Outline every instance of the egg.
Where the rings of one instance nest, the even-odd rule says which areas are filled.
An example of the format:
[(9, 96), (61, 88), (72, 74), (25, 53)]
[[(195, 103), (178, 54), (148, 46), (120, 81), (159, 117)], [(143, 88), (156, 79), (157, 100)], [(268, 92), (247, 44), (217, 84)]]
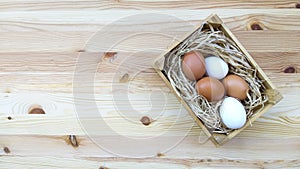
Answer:
[(244, 100), (247, 96), (247, 94), (249, 90), (249, 86), (245, 80), (239, 76), (235, 75), (229, 75), (223, 79), (222, 82), (225, 88), (226, 94), (229, 96), (236, 98), (240, 100)]
[(201, 79), (196, 83), (196, 89), (198, 93), (198, 94), (203, 96), (210, 102), (212, 102), (220, 100), (224, 97), (225, 93), (225, 89), (222, 83), (217, 79), (210, 77), (205, 77)]
[(199, 79), (204, 75), (206, 70), (205, 69), (205, 60), (202, 54), (196, 51), (192, 51), (187, 53), (186, 53), (183, 58), (182, 65), (182, 70), (186, 77), (190, 80), (194, 81)]
[(220, 58), (215, 56), (210, 56), (206, 58), (205, 59), (206, 71), (208, 75), (208, 76), (213, 77), (219, 79), (223, 79), (227, 74), (229, 70), (227, 63)]
[(222, 121), (225, 126), (231, 129), (238, 129), (244, 126), (246, 122), (246, 112), (243, 105), (236, 99), (232, 97), (228, 97), (226, 98), (225, 98), (221, 105), (219, 110), (220, 116)]

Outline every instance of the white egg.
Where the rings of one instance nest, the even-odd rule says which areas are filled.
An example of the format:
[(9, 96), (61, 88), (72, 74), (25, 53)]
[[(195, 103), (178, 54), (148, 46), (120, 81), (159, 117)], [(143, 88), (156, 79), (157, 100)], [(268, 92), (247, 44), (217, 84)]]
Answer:
[(205, 59), (206, 70), (208, 75), (208, 76), (213, 77), (219, 79), (223, 79), (227, 74), (229, 70), (227, 63), (220, 58), (215, 56), (210, 56), (206, 58)]
[(226, 98), (225, 98), (221, 106), (220, 107), (220, 113), (221, 119), (224, 125), (225, 125), (229, 128), (233, 129), (237, 129), (243, 127), (246, 122), (246, 112), (243, 105), (236, 99), (232, 97), (228, 97)]

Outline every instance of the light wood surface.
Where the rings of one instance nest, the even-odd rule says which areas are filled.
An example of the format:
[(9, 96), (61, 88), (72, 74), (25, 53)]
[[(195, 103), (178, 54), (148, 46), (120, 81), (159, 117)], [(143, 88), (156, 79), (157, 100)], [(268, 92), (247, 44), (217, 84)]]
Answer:
[[(219, 0), (211, 2), (205, 1), (160, 0), (156, 1), (144, 0), (88, 1), (72, 0), (60, 1), (46, 0), (38, 1), (0, 0), (0, 141), (0, 168), (103, 168), (231, 168), (300, 168), (300, 9), (295, 8), (298, 1), (263, 0), (257, 1), (234, 0), (228, 2)], [(217, 148), (210, 142), (204, 142), (206, 138), (187, 112), (177, 113), (183, 107), (152, 68), (151, 64), (156, 57), (178, 39), (190, 31), (211, 13), (217, 13), (224, 21), (269, 77), (274, 84), (283, 95), (284, 99), (224, 146)], [(97, 108), (85, 107), (86, 112), (92, 112), (98, 109), (103, 117), (101, 125), (108, 124), (116, 133), (96, 128), (90, 133), (92, 137), (107, 140), (107, 138), (118, 138), (118, 134), (130, 137), (148, 137), (164, 131), (171, 137), (182, 136), (183, 140), (169, 151), (151, 147), (144, 147), (143, 152), (155, 152), (151, 157), (141, 158), (120, 157), (101, 148), (91, 140), (78, 120), (75, 107), (73, 81), (78, 58), (81, 53), (88, 59), (83, 64), (89, 69), (95, 69), (91, 65), (97, 65), (94, 84), (82, 81), (81, 86), (94, 88), (95, 98), (80, 98), (78, 103), (87, 104), (95, 101)], [(116, 23), (119, 29), (113, 30), (94, 52), (84, 48), (89, 39), (98, 31), (106, 27), (106, 25), (126, 16), (139, 15), (149, 13), (167, 14), (180, 19), (180, 22), (170, 22), (165, 17), (156, 20), (142, 19)], [(117, 53), (111, 57), (104, 57), (108, 45), (125, 34), (132, 34), (138, 32), (146, 33), (122, 42), (111, 51)], [(41, 105), (47, 114), (43, 115), (27, 114), (30, 107), (36, 104)], [(99, 121), (87, 113), (83, 119), (92, 125), (98, 125)], [(68, 135), (75, 135), (79, 145), (74, 148), (68, 141)], [(139, 121), (144, 116), (149, 116), (153, 121), (147, 127)], [(168, 99), (163, 115), (159, 114), (159, 105)], [(171, 36), (169, 37), (147, 34), (153, 30)], [(115, 103), (119, 103), (119, 109), (129, 120), (124, 119), (115, 108)], [(264, 30), (251, 30), (252, 24), (258, 24)], [(127, 105), (126, 98), (118, 96), (128, 96), (131, 106)], [(120, 143), (119, 148), (131, 150)], [(132, 114), (132, 107), (139, 113)], [(140, 69), (144, 70), (137, 74)]]

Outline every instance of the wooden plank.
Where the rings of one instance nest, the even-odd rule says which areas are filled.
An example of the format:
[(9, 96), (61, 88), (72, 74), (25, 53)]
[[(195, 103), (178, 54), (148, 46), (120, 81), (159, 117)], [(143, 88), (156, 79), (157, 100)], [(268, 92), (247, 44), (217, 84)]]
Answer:
[(275, 0), (252, 1), (240, 0), (233, 0), (229, 2), (225, 2), (221, 0), (217, 0), (212, 2), (208, 2), (203, 0), (195, 1), (197, 0), (182, 1), (184, 0), (160, 0), (156, 1), (142, 0), (129, 0), (115, 1), (107, 0), (99, 2), (94, 0), (90, 1), (75, 0), (61, 1), (44, 0), (40, 1), (34, 0), (27, 1), (25, 2), (17, 0), (10, 1), (6, 0), (2, 0), (0, 8), (2, 10), (53, 10), (87, 10), (120, 9), (197, 9), (220, 8), (241, 8), (245, 9), (258, 8), (266, 9), (264, 8), (295, 8), (295, 4), (299, 2), (295, 0), (289, 0), (285, 1)]
[[(27, 114), (31, 106), (37, 104), (42, 106), (46, 110), (47, 114), (54, 115), (65, 115), (74, 114), (74, 103), (72, 91), (72, 76), (61, 75), (63, 76), (55, 75), (56, 76), (44, 75), (39, 77), (36, 75), (21, 75), (10, 78), (3, 78), (3, 84), (1, 90), (7, 92), (0, 95), (1, 105), (3, 105), (0, 110), (1, 113), (9, 115)], [(111, 84), (111, 80), (102, 80), (96, 81), (96, 86), (86, 84), (87, 87), (95, 87), (95, 99), (100, 108), (108, 108), (112, 106), (110, 110), (114, 110), (114, 104), (117, 103), (121, 106), (127, 104), (126, 100), (130, 100), (131, 104), (134, 105), (137, 110), (144, 112), (150, 109), (151, 104), (155, 104), (164, 103), (168, 101), (166, 107), (177, 109), (179, 108), (179, 103), (175, 97), (159, 78), (157, 75), (153, 74), (153, 78), (148, 74), (143, 74), (144, 77), (135, 79), (131, 81), (128, 90), (127, 85), (117, 82)], [(285, 74), (274, 74), (271, 78), (277, 87), (279, 87), (279, 91), (283, 94), (284, 98), (276, 107), (275, 109), (271, 109), (270, 112), (274, 113), (274, 116), (279, 115), (283, 116), (288, 115), (298, 116), (297, 110), (299, 109), (299, 82), (299, 75), (293, 74), (296, 76), (288, 76)], [(86, 101), (87, 98), (82, 97), (82, 101)], [(13, 79), (18, 79), (21, 81), (13, 81)], [(114, 84), (114, 89), (110, 88)], [(93, 101), (93, 97), (88, 100)], [(126, 107), (121, 108), (126, 111)], [(109, 73), (106, 77), (109, 79)], [(20, 78), (24, 76), (24, 80)], [(15, 85), (12, 89), (11, 85)], [(152, 94), (151, 99), (150, 96), (149, 98), (151, 92)], [(82, 91), (83, 95), (86, 92)], [(118, 95), (115, 94), (117, 90)], [(53, 79), (50, 82), (49, 79)], [(16, 82), (20, 84), (15, 84)], [(151, 103), (152, 98), (153, 102)]]
[[(293, 148), (299, 146), (299, 137), (289, 138), (276, 138), (274, 137), (270, 138), (266, 136), (262, 138), (250, 137), (245, 138), (238, 136), (220, 148), (216, 148), (211, 142), (206, 142), (205, 144), (201, 144), (202, 139), (197, 136), (189, 136), (184, 138), (184, 140), (170, 150), (168, 151), (157, 149), (158, 151), (148, 156), (157, 157), (157, 162), (166, 160), (175, 161), (179, 159), (186, 160), (192, 159), (201, 162), (205, 162), (214, 161), (220, 164), (228, 160), (241, 161), (245, 160), (255, 164), (258, 161), (262, 161), (269, 162), (277, 160), (286, 161), (295, 160), (299, 160), (300, 155), (298, 149)], [(0, 160), (6, 157), (44, 157), (75, 158), (73, 159), (88, 158), (114, 158), (117, 160), (116, 154), (110, 153), (104, 150), (101, 146), (97, 145), (86, 136), (77, 136), (78, 140), (80, 141), (79, 146), (75, 148), (65, 142), (66, 136), (25, 136), (16, 135), (14, 136), (0, 136), (0, 154), (1, 156)], [(10, 151), (10, 153), (6, 153), (3, 151), (3, 147), (7, 147)], [(149, 147), (145, 147), (145, 150), (151, 149), (156, 149), (156, 147)], [(282, 144), (287, 144), (287, 146), (282, 146)], [(139, 158), (144, 160), (149, 158)]]
[[(27, 114), (31, 106), (37, 104), (42, 106), (49, 115), (74, 115), (74, 97), (72, 93), (73, 88), (62, 80), (67, 78), (64, 76), (57, 76), (57, 79), (53, 78), (52, 84), (47, 81), (43, 82), (43, 79), (49, 79), (49, 74), (40, 78), (36, 78), (35, 81), (24, 79), (22, 80), (28, 82), (28, 84), (24, 83), (12, 88), (8, 85), (13, 85), (14, 83), (7, 82), (1, 90), (5, 90), (7, 92), (0, 95), (1, 104), (0, 113), (8, 115), (14, 115)], [(137, 110), (144, 112), (150, 109), (152, 104), (167, 103), (166, 107), (177, 110), (176, 109), (180, 108), (179, 103), (175, 97), (165, 85), (159, 77), (155, 79), (137, 79), (129, 85), (129, 90), (125, 84), (113, 84), (115, 89), (111, 89), (112, 83), (108, 80), (103, 84), (99, 82), (95, 87), (95, 98), (82, 97), (82, 101), (88, 101), (93, 102), (95, 100), (99, 107), (97, 108), (110, 108), (107, 110), (114, 110), (114, 104), (117, 103), (124, 110), (131, 108), (126, 106), (128, 99)], [(287, 115), (298, 116), (297, 110), (299, 109), (299, 82), (299, 76), (291, 76), (284, 78), (287, 82), (275, 81), (278, 75), (274, 75), (274, 78), (270, 78), (277, 83), (275, 83), (281, 93), (283, 94), (284, 98), (275, 108), (270, 110), (270, 112), (274, 113), (274, 116), (278, 115), (285, 116)], [(288, 81), (288, 79), (293, 79), (293, 81)], [(87, 87), (92, 87), (92, 85), (87, 85)], [(25, 75), (21, 75), (16, 77), (17, 78)], [(59, 82), (55, 82), (55, 80), (60, 80)], [(86, 92), (82, 91), (83, 95)]]
[[(121, 113), (110, 107), (101, 107), (97, 110), (89, 108), (86, 108), (89, 113), (96, 112), (90, 117), (82, 117), (82, 112), (80, 115), (80, 121), (91, 126), (100, 126), (89, 130), (89, 134), (111, 135), (117, 134), (110, 131), (112, 130), (104, 131), (100, 128), (105, 128), (107, 125), (114, 129), (118, 133), (129, 136), (152, 136), (163, 131), (169, 131), (170, 127), (172, 127), (172, 131), (168, 134), (176, 136), (179, 135), (184, 135), (186, 131), (190, 129), (194, 123), (190, 116), (188, 116), (184, 109), (181, 115), (178, 109), (179, 105), (173, 106), (168, 105), (162, 113), (160, 109), (158, 113), (154, 112), (148, 113), (132, 115), (132, 110), (127, 106), (121, 105), (121, 112), (124, 116), (120, 116)], [(69, 134), (84, 135), (85, 133), (82, 129), (75, 112), (71, 113), (65, 115), (61, 113), (54, 116), (55, 112), (48, 111), (45, 107), (46, 111), (50, 115), (14, 115), (10, 114), (6, 115), (2, 114), (0, 125), (0, 134), (5, 135), (23, 134), (26, 135), (34, 134), (47, 135), (67, 135)], [(298, 137), (300, 120), (299, 116), (290, 114), (290, 112), (281, 112), (275, 111), (276, 113), (271, 112), (258, 119), (254, 124), (254, 127), (249, 127), (242, 133), (248, 134), (255, 137), (266, 136), (266, 135), (276, 137), (279, 132), (281, 136), (290, 137)], [(151, 126), (144, 126), (139, 120), (144, 116), (148, 116), (155, 120)], [(190, 134), (199, 134), (199, 128), (194, 126)], [(103, 117), (97, 115), (97, 111), (99, 111)], [(136, 107), (140, 106), (135, 102)], [(282, 113), (279, 117), (277, 113)], [(299, 104), (295, 107), (299, 108)], [(163, 113), (162, 116), (158, 114)]]
[[(13, 52), (76, 52), (84, 49), (85, 44), (93, 33), (83, 32), (54, 33), (40, 32), (10, 32), (8, 33), (0, 33), (0, 39), (2, 43), (0, 47), (0, 51)], [(300, 31), (240, 31), (234, 33), (240, 41), (246, 48), (250, 52), (300, 52), (299, 41)], [(120, 32), (111, 34), (110, 39), (100, 39), (93, 43), (102, 45), (93, 50), (93, 52), (107, 51), (109, 49), (119, 52), (131, 52), (150, 51), (150, 49), (158, 51), (165, 51), (168, 46), (173, 42), (173, 36), (169, 37), (159, 35), (147, 34), (127, 39), (113, 48), (111, 49), (112, 45), (116, 43), (125, 34), (132, 34), (129, 32)], [(181, 37), (185, 32), (180, 32), (182, 33), (176, 37)], [(25, 40), (27, 44), (23, 44)], [(282, 43), (283, 40), (286, 43)]]
[[(151, 127), (145, 126), (139, 121), (143, 115), (137, 115), (132, 117), (127, 115), (126, 114), (126, 118), (118, 116), (113, 116), (111, 115), (107, 117), (94, 116), (89, 118), (80, 117), (80, 121), (85, 123), (83, 124), (89, 123), (89, 126), (83, 126), (87, 128), (90, 126), (99, 126), (88, 131), (90, 135), (100, 135), (106, 137), (115, 136), (121, 134), (129, 137), (132, 136), (142, 137), (153, 136), (157, 135), (156, 133), (166, 132), (170, 136), (184, 136), (185, 132), (194, 124), (193, 120), (185, 114), (185, 115), (180, 116), (181, 120), (176, 122), (179, 124), (174, 124), (179, 115), (175, 115), (171, 116), (161, 117), (159, 119), (154, 117), (156, 120)], [(1, 135), (14, 135), (18, 134), (29, 135), (33, 134), (42, 135), (68, 135), (73, 134), (78, 135), (82, 135), (86, 134), (79, 122), (77, 117), (61, 116), (28, 116), (24, 117), (20, 116), (9, 116), (13, 119), (9, 120), (8, 121), (7, 116), (2, 116), (0, 126), (6, 127), (0, 130)], [(105, 126), (109, 126), (112, 130), (101, 130), (108, 127)], [(168, 130), (171, 128), (174, 130), (170, 132)], [(119, 112), (111, 112), (117, 114)], [(100, 113), (105, 113), (105, 110)], [(174, 114), (176, 111), (173, 110)]]
[[(151, 31), (159, 29), (161, 31), (166, 30), (170, 33), (176, 31), (181, 31), (190, 32), (190, 26), (193, 25), (195, 26), (201, 23), (201, 21), (213, 13), (217, 13), (232, 31), (250, 30), (253, 23), (258, 23), (264, 30), (300, 30), (300, 15), (298, 9), (212, 9), (190, 10), (142, 10), (144, 11), (136, 10), (83, 10), (79, 9), (74, 11), (14, 11), (0, 12), (0, 19), (1, 27), (0, 32), (20, 31), (25, 32), (31, 31), (56, 32), (63, 32), (86, 31), (94, 32), (99, 30), (112, 23), (122, 30), (138, 30)], [(73, 1), (71, 6), (74, 7)], [(120, 21), (121, 17), (124, 21)], [(127, 19), (123, 17), (129, 17)], [(64, 34), (58, 34), (64, 36)]]
[[(68, 53), (42, 52), (38, 52), (28, 53), (20, 52), (18, 53), (0, 53), (0, 69), (1, 73), (9, 72), (12, 73), (28, 72), (51, 73), (74, 73), (76, 65), (80, 52)], [(125, 71), (129, 72), (132, 67), (138, 67), (142, 69), (146, 72), (155, 72), (151, 70), (151, 65), (154, 58), (160, 54), (159, 52), (146, 52), (148, 51), (136, 53), (132, 52), (118, 52), (111, 56), (107, 58), (102, 52), (96, 53), (85, 53), (85, 57), (98, 57), (99, 65), (96, 72), (111, 73), (116, 72), (120, 67), (122, 65), (121, 69)], [(251, 54), (257, 63), (262, 67), (265, 72), (270, 73), (280, 73), (284, 72), (287, 68), (292, 67), (295, 69), (295, 72), (300, 72), (300, 52), (252, 52)], [(92, 60), (86, 59), (86, 63), (81, 63), (88, 65), (92, 63)]]
[[(114, 90), (124, 93), (128, 92), (137, 94), (140, 93), (145, 93), (149, 94), (149, 92), (154, 91), (165, 91), (167, 94), (170, 91), (156, 73), (151, 69), (149, 69), (149, 72), (142, 72), (134, 77), (135, 73), (122, 72), (110, 73), (95, 73), (95, 80), (93, 84), (86, 82), (79, 83), (84, 87), (93, 87), (97, 90), (94, 90), (95, 94), (112, 95), (112, 86), (114, 87), (113, 91)], [(1, 73), (2, 78), (0, 80), (1, 84), (0, 89), (1, 92), (7, 95), (10, 93), (35, 92), (60, 93), (72, 93), (73, 89), (72, 85), (74, 73), (28, 73), (24, 72), (11, 74), (13, 73), (5, 72), (7, 73)], [(268, 76), (275, 85), (282, 90), (287, 88), (287, 91), (296, 91), (300, 84), (299, 83), (300, 77), (298, 73), (267, 73)], [(121, 78), (127, 73), (128, 73), (128, 83), (124, 83), (120, 82)]]
[(266, 72), (270, 74), (271, 73), (282, 73), (286, 71), (289, 67), (293, 67), (295, 71), (296, 72), (300, 72), (300, 53), (298, 52), (282, 52), (284, 53), (269, 52), (263, 53), (265, 52), (253, 52), (251, 53), (250, 53), (255, 60), (262, 69)]
[(218, 159), (219, 160), (203, 159), (188, 159), (184, 160), (180, 159), (175, 159), (173, 160), (165, 158), (132, 159), (128, 158), (68, 158), (46, 157), (15, 157), (2, 157), (1, 160), (0, 167), (7, 168), (26, 168), (47, 169), (58, 168), (63, 169), (70, 168), (74, 169), (89, 168), (101, 168), (108, 169), (112, 168), (116, 169), (125, 168), (154, 168), (158, 169), (171, 168), (194, 169), (209, 169), (222, 168), (226, 167), (235, 169), (242, 168), (249, 169), (272, 168), (277, 168), (277, 167), (289, 169), (299, 167), (299, 160), (272, 160), (268, 161), (256, 160), (258, 161), (242, 160)]
[[(298, 33), (290, 31), (280, 33), (280, 32), (273, 31), (275, 32), (269, 31), (263, 31), (254, 35), (254, 32), (241, 32), (243, 33), (234, 32), (234, 33), (239, 40), (246, 48), (249, 52), (258, 52), (256, 51), (263, 52), (273, 52), (277, 51), (288, 52), (298, 52), (299, 50), (299, 46), (300, 42), (295, 39), (299, 39), (300, 35)], [(260, 38), (264, 37), (265, 39), (263, 40)], [(293, 35), (296, 38), (292, 38)], [(293, 45), (298, 45), (298, 47), (297, 47)], [(280, 44), (278, 43), (276, 42), (280, 42)], [(289, 32), (289, 35), (287, 35), (288, 33)], [(273, 37), (275, 38), (270, 38)], [(284, 42), (286, 43), (281, 43)]]

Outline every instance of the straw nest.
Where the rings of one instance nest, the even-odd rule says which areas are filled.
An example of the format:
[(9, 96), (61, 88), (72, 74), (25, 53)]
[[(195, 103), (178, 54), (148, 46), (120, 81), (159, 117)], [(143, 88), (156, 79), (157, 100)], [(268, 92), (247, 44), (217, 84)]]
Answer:
[(215, 28), (208, 23), (204, 23), (201, 27), (194, 32), (185, 40), (167, 54), (165, 56), (163, 71), (165, 72), (171, 84), (180, 94), (182, 98), (190, 107), (196, 115), (211, 132), (229, 134), (231, 130), (227, 128), (222, 124), (218, 110), (224, 99), (216, 102), (208, 102), (206, 98), (198, 94), (195, 87), (196, 81), (191, 81), (186, 78), (182, 71), (182, 56), (186, 53), (192, 51), (197, 51), (201, 53), (205, 56), (212, 55), (222, 58), (228, 65), (230, 74), (235, 74), (243, 78), (249, 85), (250, 89), (245, 100), (241, 101), (244, 106), (247, 113), (247, 118), (254, 116), (256, 110), (262, 109), (264, 104), (268, 99), (264, 92), (266, 88), (263, 84), (263, 82), (257, 75), (256, 68), (251, 65), (244, 53), (241, 52), (236, 44), (221, 31)]

